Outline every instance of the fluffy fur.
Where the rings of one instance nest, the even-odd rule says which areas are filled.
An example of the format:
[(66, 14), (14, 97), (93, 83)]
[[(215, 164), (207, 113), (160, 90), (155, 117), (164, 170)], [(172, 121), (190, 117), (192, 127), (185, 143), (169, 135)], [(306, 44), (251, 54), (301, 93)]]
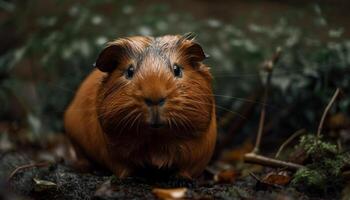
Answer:
[[(132, 175), (145, 168), (166, 169), (175, 170), (179, 176), (190, 178), (197, 176), (202, 172), (212, 156), (216, 140), (216, 126), (215, 107), (211, 84), (211, 77), (208, 67), (202, 63), (206, 57), (200, 45), (194, 42), (192, 37), (175, 35), (154, 38), (141, 36), (119, 39), (108, 44), (98, 57), (95, 70), (84, 80), (65, 114), (65, 128), (68, 135), (79, 151), (91, 160), (96, 162), (108, 168), (119, 177), (124, 177)], [(150, 99), (165, 98), (164, 106), (146, 106), (145, 98)], [(153, 128), (149, 125), (155, 112), (163, 126), (158, 128)], [(173, 68), (174, 64), (181, 66), (183, 75), (179, 77), (174, 76)], [(129, 79), (124, 76), (130, 66), (134, 66), (134, 76)]]

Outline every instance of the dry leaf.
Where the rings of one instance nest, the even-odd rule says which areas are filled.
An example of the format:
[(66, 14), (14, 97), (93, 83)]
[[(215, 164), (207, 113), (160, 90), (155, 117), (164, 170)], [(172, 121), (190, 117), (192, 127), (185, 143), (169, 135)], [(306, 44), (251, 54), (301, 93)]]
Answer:
[(284, 186), (288, 184), (291, 180), (291, 176), (286, 171), (276, 172), (275, 171), (267, 174), (262, 180), (262, 182), (273, 185), (277, 185)]
[(214, 181), (220, 183), (231, 183), (238, 177), (239, 173), (233, 170), (225, 170), (221, 171), (217, 174), (214, 177)]
[(176, 188), (166, 189), (158, 188), (154, 188), (152, 192), (160, 199), (165, 200), (177, 199), (184, 198), (187, 190), (187, 188)]
[(57, 188), (57, 184), (53, 182), (45, 180), (41, 180), (39, 179), (33, 178), (34, 184), (35, 182), (34, 189), (34, 190), (38, 192), (46, 190), (55, 189)]

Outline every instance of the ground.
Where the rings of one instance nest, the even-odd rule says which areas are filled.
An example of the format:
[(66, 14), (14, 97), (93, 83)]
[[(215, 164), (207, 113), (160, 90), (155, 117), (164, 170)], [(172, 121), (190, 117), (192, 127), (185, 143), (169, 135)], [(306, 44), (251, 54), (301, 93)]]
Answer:
[[(311, 195), (304, 194), (291, 187), (265, 186), (258, 182), (252, 176), (238, 177), (230, 183), (221, 183), (213, 181), (208, 172), (203, 173), (208, 176), (194, 180), (182, 180), (174, 178), (161, 178), (156, 180), (143, 178), (127, 178), (122, 180), (110, 175), (107, 175), (97, 171), (90, 173), (80, 173), (59, 162), (38, 167), (32, 167), (23, 169), (14, 174), (8, 182), (4, 181), (1, 193), (2, 199), (96, 199), (157, 199), (156, 193), (152, 192), (154, 188), (177, 188), (182, 187), (187, 188), (184, 198), (189, 199), (286, 199), (290, 200), (297, 199), (323, 199)], [(32, 157), (32, 152), (28, 151), (24, 152), (8, 151), (0, 154), (0, 167), (1, 177), (7, 177), (16, 167), (25, 165), (29, 163), (35, 163)], [(332, 199), (330, 196), (324, 199)], [(333, 196), (334, 200), (337, 197)]]

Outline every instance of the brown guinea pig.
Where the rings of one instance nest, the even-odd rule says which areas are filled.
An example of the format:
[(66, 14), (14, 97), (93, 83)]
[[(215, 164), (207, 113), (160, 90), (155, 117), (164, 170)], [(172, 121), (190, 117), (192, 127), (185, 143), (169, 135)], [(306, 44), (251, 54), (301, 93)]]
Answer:
[(202, 63), (206, 56), (200, 45), (196, 43), (191, 35), (169, 35), (157, 38), (138, 36), (118, 39), (110, 43), (100, 54), (96, 62), (96, 69), (84, 80), (65, 114), (64, 121), (66, 131), (76, 149), (90, 160), (108, 168), (119, 177), (130, 176), (145, 168), (162, 169), (175, 171), (177, 176), (185, 178), (191, 178), (199, 175), (204, 169), (212, 156), (216, 141), (216, 126), (215, 105), (211, 87), (212, 77), (207, 66)]

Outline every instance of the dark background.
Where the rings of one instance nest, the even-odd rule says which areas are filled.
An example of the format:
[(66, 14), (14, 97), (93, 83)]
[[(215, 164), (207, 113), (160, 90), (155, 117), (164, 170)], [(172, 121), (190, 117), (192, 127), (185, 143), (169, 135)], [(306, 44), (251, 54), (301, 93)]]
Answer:
[(344, 98), (334, 106), (331, 113), (341, 113), (344, 118), (349, 119), (350, 49), (350, 22), (349, 1), (326, 0), (322, 1), (279, 1), (267, 0), (263, 1), (245, 0), (232, 1), (224, 0), (137, 1), (85, 0), (78, 1), (58, 0), (18, 0), (8, 1), (0, 0), (0, 134), (14, 130), (27, 134), (34, 140), (50, 134), (63, 133), (62, 116), (79, 83), (93, 68), (96, 57), (107, 41), (117, 38), (134, 35), (147, 35), (158, 36), (166, 34), (182, 34), (195, 31), (197, 39), (211, 57), (207, 62), (212, 68), (217, 107), (220, 141), (225, 146), (234, 146), (248, 139), (254, 139), (258, 124), (259, 113), (262, 105), (262, 83), (267, 75), (260, 70), (261, 63), (270, 57), (278, 46), (284, 50), (282, 56), (275, 68), (267, 108), (268, 113), (264, 136), (263, 151), (274, 151), (283, 140), (298, 129), (305, 128), (311, 132), (315, 132), (323, 110), (336, 88), (342, 88)]

